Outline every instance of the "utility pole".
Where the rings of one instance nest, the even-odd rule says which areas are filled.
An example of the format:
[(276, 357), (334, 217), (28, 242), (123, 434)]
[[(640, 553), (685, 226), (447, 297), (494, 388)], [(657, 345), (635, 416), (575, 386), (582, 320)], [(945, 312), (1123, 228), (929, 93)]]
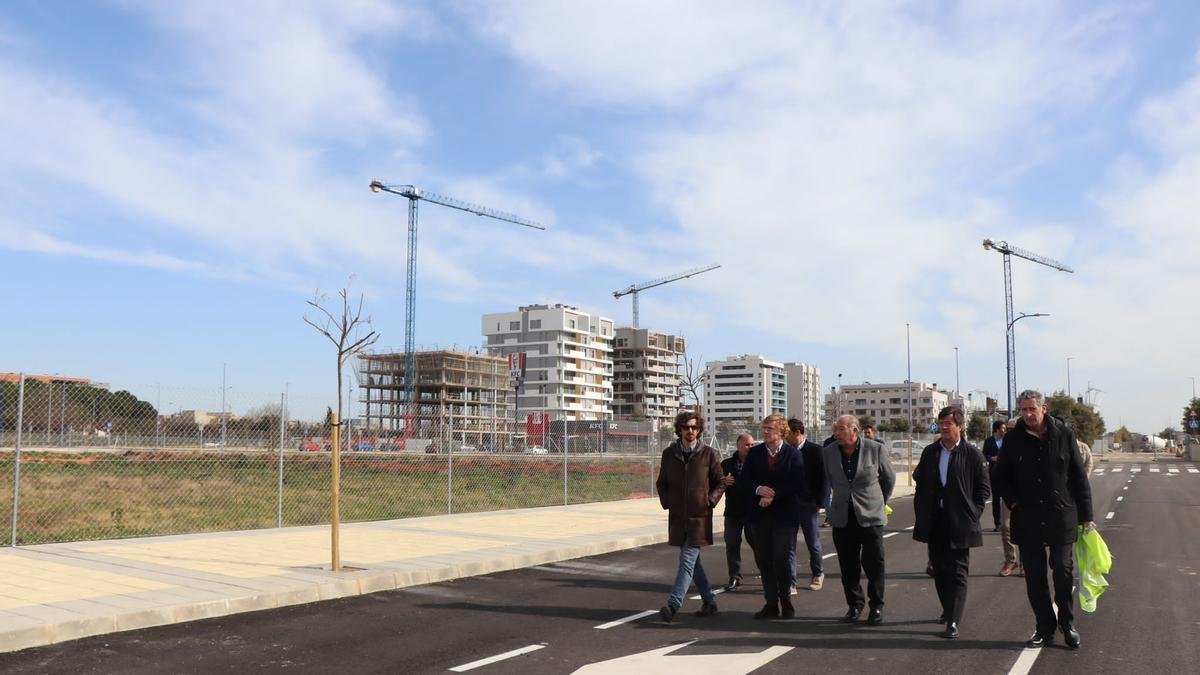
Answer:
[(956, 381), (955, 393), (961, 398), (961, 393), (959, 377), (959, 347), (954, 347), (955, 357)]
[(227, 429), (226, 418), (226, 393), (227, 389), (226, 384), (226, 364), (223, 362), (222, 371), (222, 388), (221, 411), (221, 447), (226, 448), (226, 433)]
[(906, 322), (906, 340), (907, 382), (908, 432), (908, 469), (907, 473), (909, 486), (913, 483), (912, 471), (913, 453), (913, 426), (912, 395), (911, 358), (911, 349), (910, 324)]
[(1003, 263), (1007, 327), (1006, 331), (1007, 393), (1008, 416), (1013, 416), (1013, 397), (1016, 386), (1015, 361), (1015, 343), (1012, 327), (1016, 320), (1013, 316), (1013, 302), (1011, 272), (1011, 256), (1016, 256), (1064, 272), (1073, 273), (1072, 269), (1056, 261), (1010, 245), (1004, 241), (996, 241), (985, 239), (982, 246), (986, 250), (995, 250), (1003, 255)]
[(1068, 398), (1072, 398), (1071, 381), (1070, 366), (1072, 361), (1074, 357), (1067, 357), (1066, 360), (1067, 384), (1067, 390)]

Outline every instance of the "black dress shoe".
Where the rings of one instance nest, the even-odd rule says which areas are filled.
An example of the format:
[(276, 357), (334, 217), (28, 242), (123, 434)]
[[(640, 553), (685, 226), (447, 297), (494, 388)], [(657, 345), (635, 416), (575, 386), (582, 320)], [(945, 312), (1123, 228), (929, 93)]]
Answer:
[(741, 586), (741, 581), (735, 578), (729, 580), (729, 583), (725, 587), (725, 592), (731, 593)]
[(795, 615), (794, 607), (790, 600), (782, 597), (780, 602), (781, 608), (780, 616), (784, 619), (792, 619)]
[(1065, 643), (1070, 649), (1074, 650), (1079, 648), (1081, 640), (1079, 632), (1070, 625), (1062, 626), (1062, 630)]
[(697, 617), (702, 618), (714, 615), (718, 612), (718, 608), (714, 600), (713, 602), (703, 602), (700, 610), (696, 611), (694, 615)]
[(881, 624), (883, 621), (881, 609), (877, 608), (871, 608), (868, 615), (867, 624), (872, 626)]
[(853, 623), (858, 621), (861, 613), (861, 608), (850, 607), (841, 620), (842, 623)]
[(956, 639), (959, 635), (958, 627), (956, 622), (948, 622), (942, 636), (947, 639)]
[(935, 576), (933, 567), (931, 561), (927, 565), (925, 572), (927, 576), (931, 577)]
[(766, 603), (761, 610), (753, 615), (753, 619), (764, 620), (779, 618), (779, 609), (777, 605), (773, 603)]
[(1030, 648), (1040, 648), (1049, 644), (1053, 641), (1054, 634), (1053, 631), (1047, 632), (1036, 631), (1025, 643), (1025, 647)]

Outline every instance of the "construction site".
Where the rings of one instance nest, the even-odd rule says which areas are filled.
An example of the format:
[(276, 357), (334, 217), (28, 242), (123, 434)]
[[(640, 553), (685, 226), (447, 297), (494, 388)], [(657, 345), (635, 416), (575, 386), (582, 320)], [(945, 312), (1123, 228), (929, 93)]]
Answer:
[(439, 452), (449, 449), (490, 452), (509, 451), (512, 447), (513, 415), (506, 359), (490, 355), (449, 350), (418, 351), (414, 356), (414, 404), (408, 407), (405, 394), (406, 352), (364, 353), (354, 362), (364, 419), (368, 429), (377, 429), (403, 450)]

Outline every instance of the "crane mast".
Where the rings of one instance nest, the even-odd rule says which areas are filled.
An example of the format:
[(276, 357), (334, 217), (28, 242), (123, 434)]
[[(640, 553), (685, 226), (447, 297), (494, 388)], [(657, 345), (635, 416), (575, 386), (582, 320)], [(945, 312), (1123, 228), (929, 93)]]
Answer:
[(721, 264), (710, 264), (681, 272), (673, 275), (637, 284), (632, 285), (624, 289), (613, 292), (614, 299), (618, 299), (625, 295), (632, 295), (632, 327), (639, 328), (639, 295), (641, 291), (701, 274), (719, 268)]
[(996, 241), (985, 239), (982, 246), (986, 250), (995, 250), (1003, 255), (1003, 264), (1006, 311), (1006, 336), (1007, 394), (1008, 416), (1013, 417), (1013, 397), (1016, 386), (1015, 359), (1015, 344), (1012, 283), (1011, 278), (1011, 256), (1015, 256), (1064, 272), (1073, 274), (1074, 270), (1050, 258), (1010, 245), (1005, 241)]
[(546, 229), (541, 225), (514, 214), (431, 192), (412, 185), (390, 185), (374, 179), (369, 186), (373, 192), (388, 192), (408, 199), (408, 222), (406, 283), (404, 399), (405, 436), (411, 433), (415, 403), (416, 366), (414, 337), (415, 331), (415, 293), (418, 221), (418, 201), (422, 200), (481, 216), (512, 223), (540, 230)]

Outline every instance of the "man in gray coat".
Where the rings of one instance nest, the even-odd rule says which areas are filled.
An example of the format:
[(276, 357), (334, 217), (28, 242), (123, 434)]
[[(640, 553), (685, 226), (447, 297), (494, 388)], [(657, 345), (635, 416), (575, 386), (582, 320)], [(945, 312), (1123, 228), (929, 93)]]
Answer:
[[(861, 436), (858, 419), (851, 415), (841, 415), (834, 425), (835, 441), (822, 449), (824, 468), (832, 493), (828, 519), (833, 529), (833, 540), (837, 553), (848, 610), (842, 620), (848, 624), (858, 621), (865, 603), (869, 603), (868, 625), (882, 624), (885, 567), (882, 528), (888, 523), (884, 507), (894, 488), (895, 476), (887, 453), (882, 444)], [(867, 594), (865, 599), (860, 581), (862, 571), (867, 575)]]

